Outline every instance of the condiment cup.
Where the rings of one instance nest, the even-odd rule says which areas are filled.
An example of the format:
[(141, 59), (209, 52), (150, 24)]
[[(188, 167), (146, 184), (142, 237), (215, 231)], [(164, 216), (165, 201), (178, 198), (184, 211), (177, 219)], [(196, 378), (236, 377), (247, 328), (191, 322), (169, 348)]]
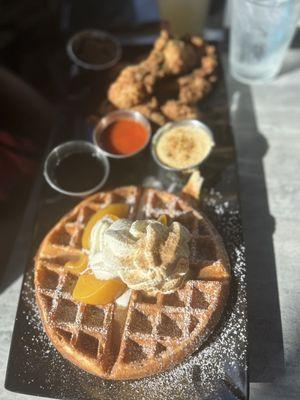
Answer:
[[(122, 53), (122, 49), (120, 44), (116, 37), (105, 31), (97, 30), (87, 30), (81, 31), (72, 36), (69, 40), (67, 44), (67, 53), (70, 58), (77, 66), (90, 71), (99, 71), (107, 69), (113, 66), (120, 60)], [(76, 51), (81, 43), (85, 40), (90, 38), (92, 39), (107, 40), (111, 42), (115, 49), (115, 53), (111, 60), (104, 63), (99, 64), (89, 63), (82, 60), (77, 56)]]
[[(99, 147), (100, 151), (108, 157), (120, 159), (128, 158), (134, 156), (142, 151), (148, 144), (150, 140), (151, 136), (151, 126), (149, 122), (140, 112), (136, 111), (129, 110), (123, 109), (125, 110), (120, 110), (114, 111), (108, 114), (100, 120), (94, 129), (93, 134), (93, 141), (95, 145)], [(99, 140), (101, 135), (110, 124), (120, 120), (132, 120), (140, 124), (144, 127), (147, 134), (147, 138), (144, 145), (136, 151), (132, 153), (128, 154), (119, 154), (111, 153), (101, 147), (100, 140)]]
[[(177, 168), (169, 166), (163, 163), (158, 157), (156, 153), (156, 147), (161, 135), (173, 128), (181, 126), (190, 126), (199, 127), (209, 135), (213, 143), (212, 148), (215, 143), (213, 133), (209, 127), (205, 124), (197, 120), (191, 119), (182, 120), (175, 122), (171, 122), (167, 123), (157, 130), (157, 132), (152, 136), (151, 150), (152, 156), (155, 162), (161, 167), (169, 171), (173, 171), (178, 172), (183, 171), (187, 171), (193, 168), (197, 167), (201, 164), (207, 159), (211, 152), (212, 147), (206, 156), (199, 162), (195, 164), (188, 167), (182, 168)], [(198, 133), (201, 134), (201, 132)]]
[[(48, 155), (45, 161), (43, 173), (46, 180), (49, 185), (55, 190), (66, 195), (71, 196), (76, 196), (81, 197), (89, 195), (97, 191), (104, 185), (107, 180), (109, 174), (110, 168), (108, 159), (101, 152), (98, 147), (86, 141), (78, 140), (63, 143), (54, 148)], [(102, 164), (104, 172), (103, 176), (97, 185), (92, 188), (88, 190), (79, 192), (75, 192), (69, 191), (64, 189), (58, 185), (55, 179), (55, 170), (59, 162), (66, 157), (74, 153), (80, 153), (90, 154), (92, 156), (96, 156), (97, 158)], [(76, 174), (76, 171), (73, 172)]]

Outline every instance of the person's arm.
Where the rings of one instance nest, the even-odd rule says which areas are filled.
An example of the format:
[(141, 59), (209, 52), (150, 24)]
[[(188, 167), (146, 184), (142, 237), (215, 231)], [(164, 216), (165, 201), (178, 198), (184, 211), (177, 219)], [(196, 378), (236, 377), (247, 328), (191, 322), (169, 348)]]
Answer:
[(18, 134), (27, 135), (34, 138), (36, 142), (41, 143), (45, 141), (53, 122), (54, 110), (53, 106), (42, 96), (35, 90), (18, 77), (3, 67), (0, 67), (0, 129), (5, 129), (14, 134)]

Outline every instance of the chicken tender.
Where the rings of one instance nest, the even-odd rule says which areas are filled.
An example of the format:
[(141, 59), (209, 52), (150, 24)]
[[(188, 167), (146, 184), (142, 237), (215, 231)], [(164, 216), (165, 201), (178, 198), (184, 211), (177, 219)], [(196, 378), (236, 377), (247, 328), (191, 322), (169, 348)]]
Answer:
[[(153, 48), (148, 57), (139, 64), (125, 67), (108, 91), (108, 99), (116, 108), (127, 108), (137, 110), (152, 121), (160, 125), (164, 124), (168, 120), (178, 120), (184, 118), (198, 118), (198, 113), (195, 103), (204, 97), (211, 89), (213, 83), (216, 79), (217, 58), (215, 48), (206, 44), (201, 37), (193, 36), (182, 39), (174, 39), (166, 30), (162, 30), (159, 37), (154, 44)], [(162, 91), (167, 91), (166, 87), (171, 87), (175, 88), (169, 96), (160, 96)], [(169, 80), (174, 79), (174, 85), (162, 85)]]
[(177, 121), (184, 119), (198, 119), (199, 117), (199, 113), (197, 108), (195, 105), (187, 104), (181, 101), (177, 100), (170, 100), (163, 104), (161, 108), (162, 112), (164, 115), (168, 120)]

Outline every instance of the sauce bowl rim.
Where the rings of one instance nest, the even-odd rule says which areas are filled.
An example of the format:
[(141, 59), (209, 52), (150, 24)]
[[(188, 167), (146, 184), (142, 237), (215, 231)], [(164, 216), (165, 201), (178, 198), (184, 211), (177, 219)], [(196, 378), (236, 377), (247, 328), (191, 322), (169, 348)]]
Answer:
[[(151, 125), (147, 118), (143, 116), (140, 112), (128, 109), (119, 109), (111, 112), (107, 114), (102, 118), (98, 121), (93, 130), (93, 142), (105, 156), (112, 158), (119, 159), (123, 159), (132, 157), (136, 155), (142, 151), (146, 148), (150, 141), (152, 132)], [(136, 151), (132, 153), (126, 154), (119, 154), (111, 153), (101, 147), (98, 139), (102, 132), (110, 125), (114, 122), (123, 119), (129, 119), (139, 123), (143, 125), (145, 129), (147, 134), (147, 138), (143, 146), (142, 146)]]
[[(154, 160), (159, 166), (167, 170), (176, 172), (185, 171), (192, 169), (200, 165), (208, 158), (211, 153), (213, 148), (215, 145), (215, 141), (213, 133), (209, 126), (202, 122), (198, 120), (194, 119), (184, 119), (179, 121), (174, 121), (168, 122), (159, 128), (155, 133), (152, 138), (151, 145), (151, 153)], [(197, 163), (187, 167), (179, 168), (172, 167), (165, 164), (160, 160), (156, 152), (156, 147), (159, 139), (162, 134), (176, 126), (186, 126), (188, 125), (196, 126), (201, 128), (208, 134), (212, 141), (212, 145), (209, 151), (205, 157)]]
[[(106, 182), (109, 175), (110, 169), (109, 161), (101, 151), (99, 151), (99, 148), (92, 143), (84, 140), (72, 140), (60, 144), (52, 149), (48, 154), (44, 162), (43, 173), (45, 179), (50, 186), (56, 191), (69, 196), (80, 197), (84, 197), (92, 194), (99, 190)], [(103, 177), (99, 183), (92, 188), (84, 191), (78, 192), (69, 191), (64, 189), (55, 183), (51, 177), (49, 173), (50, 164), (51, 158), (56, 157), (58, 158), (58, 154), (67, 147), (71, 148), (77, 145), (77, 148), (83, 147), (91, 149), (91, 154), (96, 154), (98, 160), (100, 160), (104, 168), (104, 173)], [(71, 151), (69, 154), (76, 153)]]
[[(104, 70), (109, 68), (115, 65), (120, 59), (122, 55), (122, 48), (120, 43), (116, 37), (108, 32), (103, 30), (93, 29), (85, 29), (79, 31), (70, 37), (67, 43), (66, 49), (68, 55), (73, 62), (78, 66), (87, 70), (98, 71)], [(100, 64), (89, 63), (81, 60), (76, 54), (73, 47), (75, 42), (83, 35), (91, 35), (91, 37), (96, 37), (100, 39), (109, 39), (115, 46), (116, 51), (114, 57), (110, 60), (104, 63)]]

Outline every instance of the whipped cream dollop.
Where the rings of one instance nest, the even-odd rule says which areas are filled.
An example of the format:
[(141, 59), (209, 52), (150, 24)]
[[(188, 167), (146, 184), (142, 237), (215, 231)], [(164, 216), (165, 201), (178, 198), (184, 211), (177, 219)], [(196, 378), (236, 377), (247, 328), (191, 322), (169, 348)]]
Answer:
[(121, 219), (113, 221), (107, 217), (97, 222), (92, 230), (90, 242), (89, 265), (97, 279), (110, 279), (119, 277), (126, 283), (129, 288), (151, 292), (171, 292), (179, 287), (189, 271), (189, 241), (191, 236), (188, 230), (178, 222), (173, 222), (169, 227), (155, 220), (141, 220), (133, 221), (126, 219)]

